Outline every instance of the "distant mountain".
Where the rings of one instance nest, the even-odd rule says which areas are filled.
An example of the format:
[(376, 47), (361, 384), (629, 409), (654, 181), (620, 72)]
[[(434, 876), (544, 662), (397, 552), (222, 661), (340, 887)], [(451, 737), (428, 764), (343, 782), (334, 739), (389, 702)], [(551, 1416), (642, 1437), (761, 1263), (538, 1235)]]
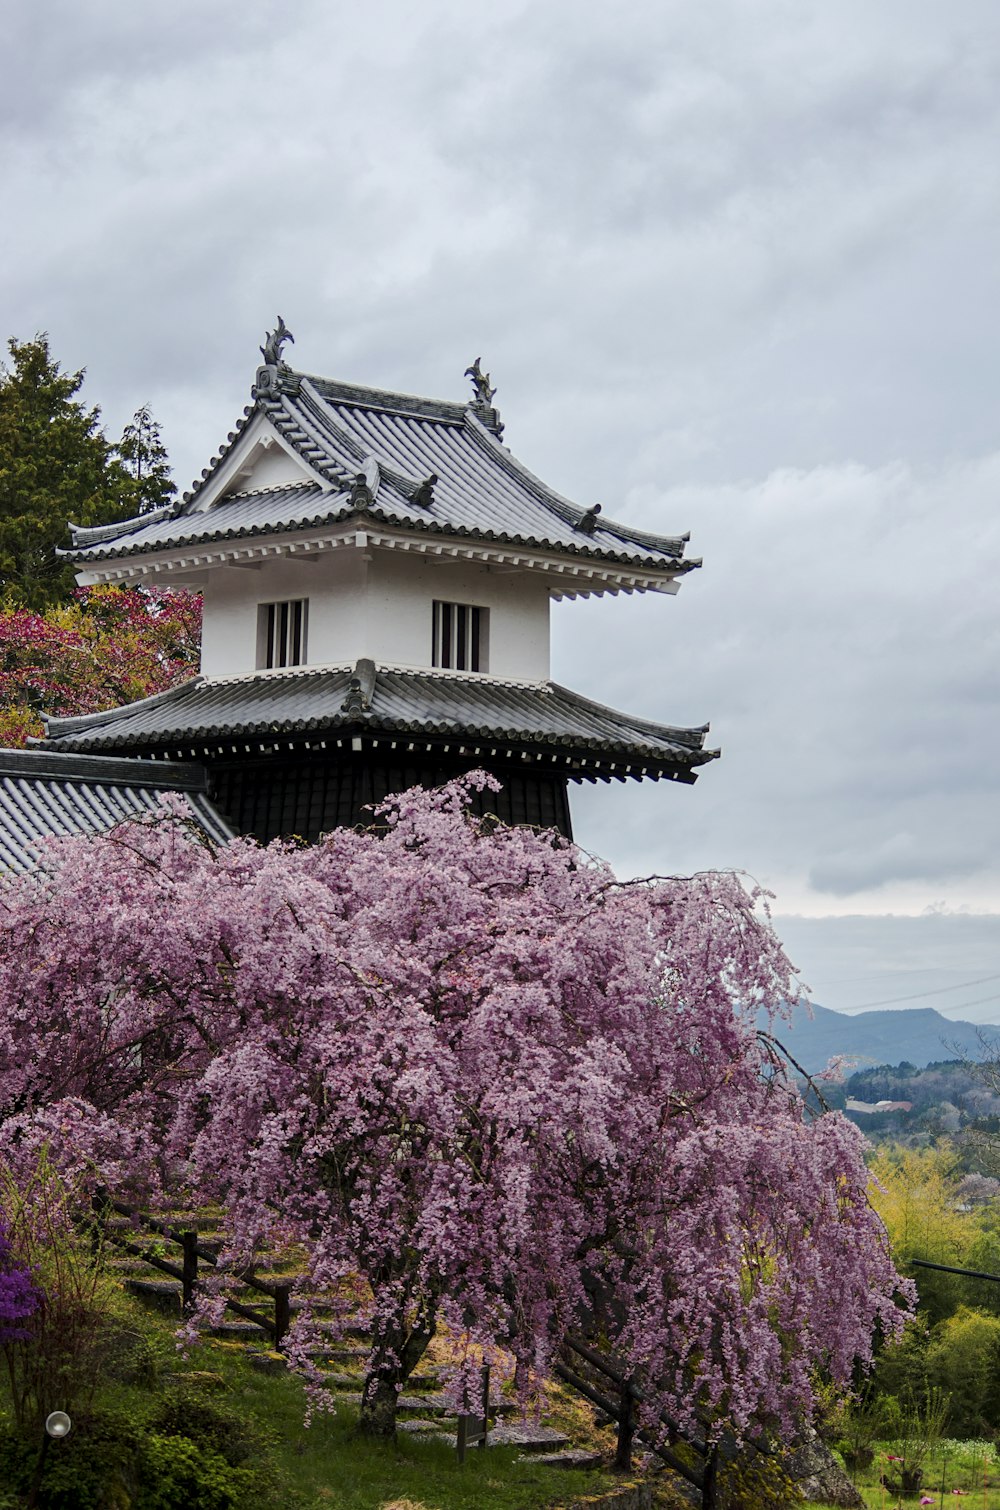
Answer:
[[(932, 1008), (869, 1011), (853, 1015), (837, 1012), (813, 1003), (810, 1010), (802, 1005), (795, 1007), (791, 1025), (779, 1020), (771, 1030), (808, 1073), (819, 1073), (834, 1055), (858, 1056), (861, 1069), (866, 1064), (893, 1065), (908, 1062), (919, 1068), (933, 1062), (965, 1058), (975, 1060), (982, 1056), (982, 1042), (1000, 1046), (1000, 1026), (981, 1026), (946, 1018)], [(768, 1026), (762, 1014), (758, 1025)]]

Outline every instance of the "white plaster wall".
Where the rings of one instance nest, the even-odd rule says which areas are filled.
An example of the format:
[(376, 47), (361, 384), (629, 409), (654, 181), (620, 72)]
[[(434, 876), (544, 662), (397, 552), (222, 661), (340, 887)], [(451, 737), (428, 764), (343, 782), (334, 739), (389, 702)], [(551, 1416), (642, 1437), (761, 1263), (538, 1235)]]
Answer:
[(238, 477), (235, 490), (245, 490), (282, 485), (288, 483), (314, 481), (297, 458), (293, 457), (280, 442), (275, 442), (267, 449), (262, 448), (256, 453), (249, 473)]
[(549, 676), (549, 598), (546, 584), (527, 574), (507, 573), (476, 564), (442, 564), (435, 558), (414, 557), (397, 552), (348, 548), (322, 555), (313, 563), (277, 559), (256, 570), (229, 567), (212, 570), (206, 583), (201, 671), (208, 676), (245, 674), (255, 669), (258, 603), (303, 597), (309, 600), (307, 655), (309, 664), (352, 663), (364, 655), (380, 662), (427, 669), (432, 657), (432, 604), (435, 598), (489, 608), (489, 674), (538, 682)]

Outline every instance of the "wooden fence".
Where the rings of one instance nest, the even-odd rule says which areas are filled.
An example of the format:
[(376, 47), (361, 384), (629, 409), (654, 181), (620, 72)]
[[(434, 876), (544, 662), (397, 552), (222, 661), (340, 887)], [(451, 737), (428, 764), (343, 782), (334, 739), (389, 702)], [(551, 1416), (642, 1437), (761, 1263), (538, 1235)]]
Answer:
[[(198, 1288), (199, 1265), (217, 1268), (218, 1261), (216, 1254), (199, 1242), (197, 1231), (179, 1229), (139, 1212), (112, 1198), (104, 1191), (98, 1191), (93, 1202), (95, 1217), (103, 1237), (120, 1249), (140, 1259), (145, 1263), (181, 1282), (181, 1302), (185, 1313), (191, 1310)], [(271, 1306), (266, 1312), (227, 1296), (223, 1298), (226, 1308), (241, 1318), (262, 1328), (276, 1348), (289, 1330), (291, 1284), (270, 1282), (258, 1278), (252, 1268), (229, 1271), (241, 1284), (270, 1298)], [(172, 1263), (153, 1248), (134, 1241), (110, 1227), (109, 1218), (113, 1215), (125, 1217), (137, 1228), (175, 1245), (179, 1250), (180, 1263)]]

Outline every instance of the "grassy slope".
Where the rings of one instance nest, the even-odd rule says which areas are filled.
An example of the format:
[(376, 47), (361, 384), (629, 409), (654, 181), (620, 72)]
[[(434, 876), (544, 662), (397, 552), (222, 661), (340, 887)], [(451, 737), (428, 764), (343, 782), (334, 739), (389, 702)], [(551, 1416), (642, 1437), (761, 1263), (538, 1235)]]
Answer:
[[(380, 1510), (398, 1500), (413, 1501), (413, 1510), (537, 1510), (597, 1492), (618, 1482), (611, 1474), (565, 1470), (518, 1459), (518, 1449), (501, 1447), (471, 1452), (460, 1467), (453, 1444), (399, 1434), (396, 1444), (377, 1443), (356, 1435), (356, 1412), (346, 1407), (316, 1416), (310, 1426), (305, 1426), (306, 1400), (301, 1381), (287, 1373), (263, 1374), (250, 1366), (242, 1346), (210, 1339), (183, 1357), (177, 1351), (171, 1322), (142, 1310), (125, 1298), (119, 1322), (143, 1334), (157, 1364), (144, 1383), (110, 1382), (100, 1388), (93, 1403), (97, 1409), (112, 1410), (140, 1427), (152, 1418), (164, 1393), (185, 1381), (228, 1410), (264, 1425), (272, 1438), (273, 1494), (255, 1497), (248, 1510)], [(53, 1446), (53, 1453), (72, 1454), (74, 1437)], [(86, 1430), (86, 1410), (80, 1409), (78, 1441)], [(0, 1418), (7, 1403), (0, 1383)]]

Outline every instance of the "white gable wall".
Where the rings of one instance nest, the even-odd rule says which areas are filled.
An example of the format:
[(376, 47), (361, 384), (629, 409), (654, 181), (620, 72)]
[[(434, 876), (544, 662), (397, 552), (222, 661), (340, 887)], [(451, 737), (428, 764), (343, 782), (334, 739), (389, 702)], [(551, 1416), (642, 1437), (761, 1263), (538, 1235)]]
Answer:
[(511, 573), (475, 563), (442, 563), (439, 558), (419, 558), (392, 551), (343, 549), (323, 554), (311, 563), (280, 558), (255, 569), (227, 567), (210, 571), (205, 588), (202, 670), (206, 676), (244, 675), (256, 669), (257, 613), (259, 603), (298, 598), (308, 598), (308, 665), (352, 663), (365, 656), (379, 663), (427, 669), (432, 661), (432, 604), (435, 599), (481, 606), (489, 610), (489, 675), (540, 682), (549, 676), (549, 595), (546, 581), (526, 573)]

